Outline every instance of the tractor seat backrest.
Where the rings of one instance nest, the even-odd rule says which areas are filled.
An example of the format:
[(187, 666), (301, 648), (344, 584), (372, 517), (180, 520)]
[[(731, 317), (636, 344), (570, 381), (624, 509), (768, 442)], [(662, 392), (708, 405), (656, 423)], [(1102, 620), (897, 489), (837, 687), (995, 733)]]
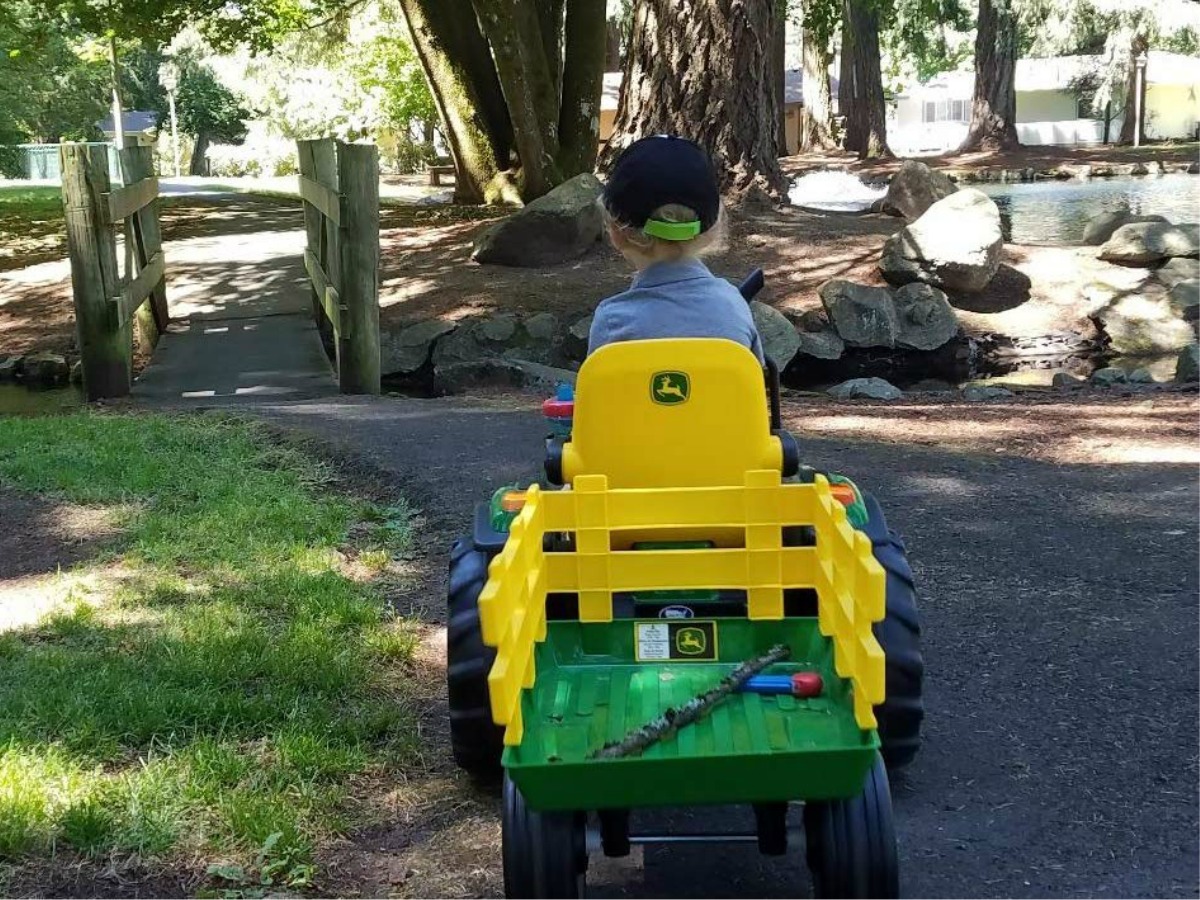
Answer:
[(780, 439), (771, 432), (763, 372), (752, 352), (737, 343), (721, 339), (667, 339), (624, 342), (607, 345), (588, 357), (578, 375), (572, 437), (562, 450), (562, 475), (567, 484), (580, 475), (604, 474), (612, 488), (683, 487), (741, 485), (748, 470), (782, 468), (783, 454)]

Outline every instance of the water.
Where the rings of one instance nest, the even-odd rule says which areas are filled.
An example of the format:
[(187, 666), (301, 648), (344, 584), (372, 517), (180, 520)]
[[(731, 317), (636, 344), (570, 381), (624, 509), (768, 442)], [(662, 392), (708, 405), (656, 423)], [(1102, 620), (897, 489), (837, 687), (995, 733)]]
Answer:
[(0, 384), (0, 415), (39, 415), (65, 412), (82, 406), (84, 401), (81, 390), (75, 386), (41, 389), (15, 384)]
[(1136, 214), (1159, 214), (1176, 223), (1200, 222), (1200, 177), (1184, 174), (1005, 184), (972, 185), (992, 197), (1000, 209), (1006, 240), (1020, 244), (1080, 244), (1087, 221), (1097, 215), (1126, 207)]
[(795, 180), (789, 191), (789, 200), (793, 205), (826, 211), (855, 213), (867, 211), (874, 202), (886, 194), (887, 184), (877, 185), (865, 184), (857, 177), (848, 173), (834, 170), (811, 172)]

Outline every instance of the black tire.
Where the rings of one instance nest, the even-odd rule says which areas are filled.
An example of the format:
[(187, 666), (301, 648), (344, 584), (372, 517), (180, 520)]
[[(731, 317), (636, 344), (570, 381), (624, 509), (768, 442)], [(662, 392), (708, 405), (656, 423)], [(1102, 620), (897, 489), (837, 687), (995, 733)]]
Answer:
[(477, 601), (487, 580), (488, 555), (475, 549), (472, 541), (463, 538), (452, 548), (449, 572), (447, 643), (447, 672), (451, 746), (456, 765), (475, 776), (489, 780), (497, 778), (500, 772), (503, 747), (503, 730), (493, 722), (486, 678), (495, 659), (495, 649), (483, 644)]
[(863, 495), (869, 518), (864, 531), (872, 540), (874, 556), (886, 572), (886, 618), (874, 625), (874, 633), (886, 656), (886, 695), (884, 703), (875, 708), (883, 758), (890, 769), (899, 769), (912, 761), (919, 749), (924, 715), (923, 698), (924, 663), (921, 648), (921, 627), (913, 574), (907, 558), (905, 546), (899, 536), (888, 528), (878, 501), (872, 495)]
[(585, 875), (587, 864), (583, 818), (581, 814), (565, 812), (536, 812), (528, 808), (521, 793), (507, 773), (504, 778), (502, 802), (502, 853), (505, 893), (507, 898), (578, 898), (583, 896)]
[(821, 898), (893, 898), (899, 896), (898, 859), (887, 771), (881, 756), (877, 756), (866, 778), (862, 792), (852, 799), (807, 803), (804, 810), (807, 861), (813, 880), (814, 896)]

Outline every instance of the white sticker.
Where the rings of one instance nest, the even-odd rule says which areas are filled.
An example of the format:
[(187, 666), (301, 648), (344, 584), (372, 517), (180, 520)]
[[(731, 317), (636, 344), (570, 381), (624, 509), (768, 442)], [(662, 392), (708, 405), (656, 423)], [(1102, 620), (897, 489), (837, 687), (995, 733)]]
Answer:
[(644, 623), (637, 623), (637, 649), (636, 658), (640, 661), (670, 660), (670, 632), (668, 624)]

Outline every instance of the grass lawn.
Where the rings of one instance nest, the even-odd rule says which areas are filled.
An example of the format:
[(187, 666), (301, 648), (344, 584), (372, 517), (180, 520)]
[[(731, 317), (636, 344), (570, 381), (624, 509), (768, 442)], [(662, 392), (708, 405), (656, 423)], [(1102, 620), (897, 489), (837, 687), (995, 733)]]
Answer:
[(59, 256), (65, 251), (65, 227), (61, 196), (58, 187), (37, 186), (33, 187), (0, 187), (0, 268), (6, 268), (5, 259), (20, 259), (35, 262)]
[(208, 873), (210, 887), (246, 894), (310, 883), (314, 848), (355, 823), (355, 789), (412, 761), (415, 737), (404, 696), (404, 674), (416, 640), (408, 626), (386, 614), (380, 584), (409, 540), (409, 518), (403, 507), (383, 508), (334, 491), (329, 470), (297, 449), (281, 446), (246, 421), (215, 416), (81, 415), (0, 420), (0, 481), (12, 487), (112, 510), (121, 534), (101, 555), (53, 579), (65, 596), (56, 610), (34, 626), (0, 633), (0, 860), (10, 879), (62, 854), (151, 868), (179, 864)]

